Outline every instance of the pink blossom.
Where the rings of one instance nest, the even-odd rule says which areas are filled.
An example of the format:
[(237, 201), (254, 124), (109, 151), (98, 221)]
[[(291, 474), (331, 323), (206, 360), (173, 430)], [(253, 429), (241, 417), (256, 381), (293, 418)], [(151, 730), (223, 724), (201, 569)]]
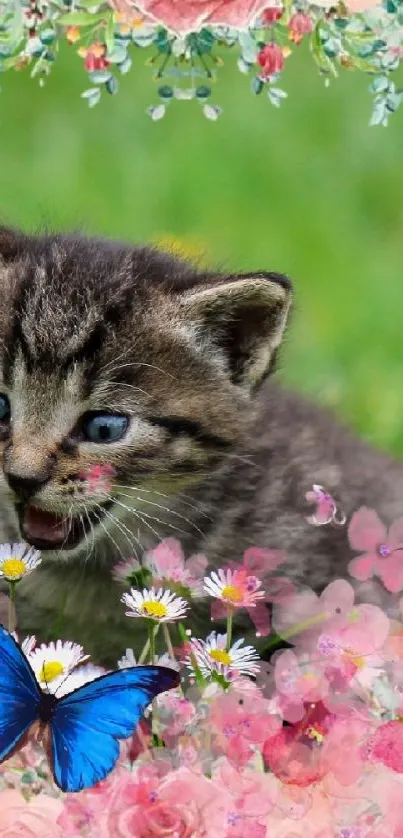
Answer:
[[(288, 26), (290, 39), (297, 45), (301, 43), (304, 35), (312, 32), (313, 26), (311, 18), (305, 12), (296, 12), (290, 19)], [(331, 519), (334, 520), (334, 514)], [(335, 504), (335, 512), (337, 508)]]
[(112, 6), (121, 12), (128, 12), (135, 7), (165, 27), (181, 35), (199, 30), (205, 26), (221, 24), (239, 28), (246, 28), (249, 23), (256, 19), (266, 4), (268, 0), (139, 0), (110, 0)]
[[(281, 551), (257, 547), (250, 547), (244, 552), (242, 564), (231, 562), (227, 565), (228, 569), (237, 572), (241, 571), (245, 574), (245, 578), (255, 579), (264, 585), (266, 596), (256, 600), (251, 606), (245, 606), (249, 616), (254, 624), (257, 636), (267, 636), (270, 632), (270, 614), (266, 603), (277, 601), (282, 601), (292, 594), (295, 589), (292, 583), (282, 577), (272, 577), (273, 571), (286, 561), (286, 555)], [(227, 616), (228, 610), (225, 604), (219, 600), (212, 602), (211, 611), (211, 620), (218, 620)]]
[(391, 720), (382, 725), (377, 729), (369, 744), (368, 753), (370, 761), (379, 761), (394, 771), (401, 774), (403, 773), (403, 724), (399, 721)]
[(276, 696), (282, 711), (283, 718), (291, 722), (298, 722), (303, 718), (306, 702), (317, 702), (325, 698), (329, 691), (329, 684), (325, 676), (324, 667), (319, 665), (307, 655), (297, 655), (291, 650), (282, 651), (276, 658), (274, 669), (274, 679), (277, 692)]
[(60, 799), (41, 794), (27, 802), (20, 792), (14, 789), (0, 792), (0, 838), (55, 838), (62, 837), (62, 833), (57, 824), (57, 819), (62, 809), (63, 805)]
[(365, 581), (375, 575), (379, 576), (388, 591), (395, 593), (403, 589), (403, 518), (397, 519), (388, 530), (384, 525), (374, 510), (362, 506), (352, 517), (348, 529), (348, 536), (351, 547), (355, 550), (362, 551), (361, 555), (349, 562), (349, 572), (355, 578), (361, 581)]
[(381, 648), (389, 632), (389, 620), (381, 609), (369, 604), (354, 606), (355, 595), (353, 587), (345, 580), (335, 580), (326, 587), (320, 596), (308, 589), (289, 597), (285, 604), (275, 605), (273, 612), (273, 625), (277, 633), (286, 639), (291, 638), (293, 643), (301, 648), (313, 650), (317, 645), (319, 638), (326, 638), (341, 649), (348, 649), (355, 654), (370, 654)]
[(282, 71), (284, 64), (284, 55), (280, 46), (274, 43), (268, 43), (259, 52), (257, 56), (257, 61), (261, 68), (259, 74), (264, 80)]
[(108, 808), (107, 815), (98, 834), (98, 838), (134, 838), (155, 838), (172, 835), (176, 838), (202, 838), (207, 835), (213, 838), (220, 838), (225, 834), (225, 830), (229, 801), (226, 791), (215, 782), (192, 770), (183, 767), (177, 770), (173, 770), (161, 777), (152, 776), (141, 781), (142, 773), (135, 779), (128, 773), (116, 789)]
[(250, 697), (246, 694), (232, 690), (215, 699), (212, 704), (209, 723), (211, 727), (215, 750), (224, 754), (238, 766), (245, 765), (250, 759), (254, 751), (254, 746), (261, 746), (267, 737), (276, 733), (281, 727), (280, 717), (268, 713), (268, 703), (263, 697), (255, 693)]
[(170, 584), (178, 593), (178, 588), (187, 588), (193, 597), (203, 596), (203, 578), (208, 563), (206, 557), (201, 554), (195, 555), (186, 560), (180, 544), (175, 538), (166, 538), (153, 549), (146, 553), (142, 565), (149, 569), (152, 574), (154, 586)]
[[(306, 493), (305, 497), (308, 502), (316, 505), (315, 512), (307, 518), (307, 522), (316, 526), (320, 526), (332, 523), (340, 526), (344, 525), (346, 518), (344, 514), (331, 494), (328, 493), (324, 487), (318, 484), (313, 484), (313, 488)], [(310, 18), (305, 13), (297, 12), (289, 21), (290, 38), (299, 44), (304, 33), (312, 31), (312, 23)]]

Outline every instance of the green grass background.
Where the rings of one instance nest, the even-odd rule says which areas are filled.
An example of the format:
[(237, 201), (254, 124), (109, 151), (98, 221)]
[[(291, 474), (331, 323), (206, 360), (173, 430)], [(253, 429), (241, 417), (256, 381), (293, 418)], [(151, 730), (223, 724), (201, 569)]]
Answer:
[(368, 128), (371, 105), (368, 77), (347, 71), (326, 90), (304, 45), (288, 60), (282, 83), (290, 97), (278, 111), (264, 98), (250, 95), (248, 78), (237, 72), (234, 55), (227, 58), (213, 97), (225, 110), (218, 123), (207, 122), (196, 103), (174, 102), (163, 121), (153, 124), (144, 112), (147, 105), (158, 101), (143, 51), (135, 52), (132, 72), (122, 79), (119, 95), (105, 97), (95, 109), (89, 110), (79, 94), (89, 83), (73, 48), (63, 50), (44, 89), (25, 72), (4, 74), (0, 99), (0, 218), (30, 230), (44, 224), (63, 229), (81, 226), (87, 231), (139, 242), (169, 235), (182, 238), (192, 246), (202, 241), (207, 261), (231, 269), (266, 269), (286, 272), (295, 280), (296, 308), (283, 362), (283, 379), (332, 407), (370, 441), (403, 455), (403, 343), (402, 339), (403, 183), (402, 144), (403, 112), (393, 115), (388, 128)]

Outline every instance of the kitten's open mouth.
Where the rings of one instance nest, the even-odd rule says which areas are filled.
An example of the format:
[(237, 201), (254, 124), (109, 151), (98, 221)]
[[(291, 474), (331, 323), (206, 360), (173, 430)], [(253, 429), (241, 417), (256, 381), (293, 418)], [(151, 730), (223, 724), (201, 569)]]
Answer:
[(71, 549), (79, 543), (91, 529), (91, 525), (96, 525), (103, 516), (104, 512), (112, 505), (114, 501), (109, 501), (98, 507), (96, 512), (87, 511), (83, 516), (70, 517), (47, 511), (31, 505), (18, 504), (17, 509), (21, 533), (24, 540), (38, 549), (43, 550)]

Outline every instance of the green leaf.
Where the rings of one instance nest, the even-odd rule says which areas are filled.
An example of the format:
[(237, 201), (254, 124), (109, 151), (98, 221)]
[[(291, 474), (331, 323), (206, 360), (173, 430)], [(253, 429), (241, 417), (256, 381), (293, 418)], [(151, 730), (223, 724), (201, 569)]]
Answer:
[(77, 26), (77, 27), (93, 25), (102, 21), (106, 21), (109, 13), (105, 12), (94, 13), (82, 11), (74, 11), (63, 15), (58, 18), (58, 24), (62, 26)]
[(105, 30), (105, 42), (107, 49), (107, 53), (112, 53), (114, 49), (115, 45), (115, 24), (114, 19), (112, 14), (109, 14)]
[(97, 71), (93, 71), (89, 73), (89, 77), (92, 82), (96, 84), (103, 84), (107, 82), (112, 77), (112, 73), (108, 70), (99, 70)]
[(119, 86), (119, 84), (117, 80), (114, 76), (111, 76), (107, 81), (105, 85), (106, 89), (109, 94), (114, 95), (118, 92)]

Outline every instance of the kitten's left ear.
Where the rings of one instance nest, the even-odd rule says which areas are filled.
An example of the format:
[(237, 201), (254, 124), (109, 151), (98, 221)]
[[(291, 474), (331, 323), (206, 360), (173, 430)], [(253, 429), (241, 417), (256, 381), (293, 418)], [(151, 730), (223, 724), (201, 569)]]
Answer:
[(187, 320), (191, 320), (198, 326), (207, 331), (215, 344), (224, 352), (229, 364), (232, 380), (236, 383), (243, 384), (251, 388), (256, 388), (273, 368), (276, 351), (282, 340), (292, 299), (292, 285), (288, 278), (280, 274), (260, 272), (251, 274), (231, 276), (212, 285), (204, 285), (190, 289), (180, 300)]

